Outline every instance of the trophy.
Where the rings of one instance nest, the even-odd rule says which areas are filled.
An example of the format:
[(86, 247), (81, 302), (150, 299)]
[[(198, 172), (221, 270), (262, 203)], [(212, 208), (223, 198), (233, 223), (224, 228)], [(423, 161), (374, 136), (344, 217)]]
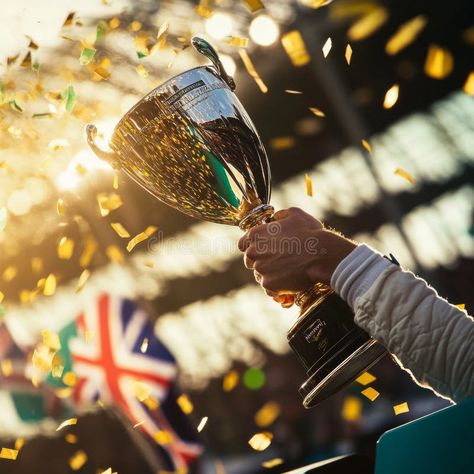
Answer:
[[(234, 93), (235, 83), (225, 70), (215, 50), (207, 41), (194, 36), (192, 46), (211, 61), (212, 65), (196, 67), (173, 77), (149, 93), (127, 112), (115, 127), (108, 152), (95, 145), (97, 129), (92, 123), (86, 126), (87, 143), (97, 155), (125, 173), (156, 198), (190, 216), (213, 222), (238, 226), (245, 231), (255, 225), (271, 221), (275, 209), (269, 204), (271, 187), (269, 164), (264, 147), (250, 118)], [(297, 295), (296, 301), (302, 312), (287, 334), (289, 344), (298, 357), (308, 377), (299, 390), (306, 408), (316, 405), (351, 382), (386, 354), (383, 347), (355, 324), (350, 308), (327, 285), (318, 284)]]

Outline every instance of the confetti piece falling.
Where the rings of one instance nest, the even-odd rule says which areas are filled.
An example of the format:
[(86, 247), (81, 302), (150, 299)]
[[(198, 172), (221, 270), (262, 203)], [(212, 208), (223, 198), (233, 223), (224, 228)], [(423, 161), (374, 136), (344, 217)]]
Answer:
[(280, 137), (276, 137), (271, 139), (270, 141), (270, 145), (273, 150), (277, 150), (278, 151), (283, 150), (290, 149), (294, 147), (296, 142), (294, 138), (290, 136), (284, 136)]
[(254, 450), (259, 451), (263, 451), (269, 447), (272, 441), (273, 437), (272, 433), (268, 432), (262, 432), (254, 435), (248, 442), (248, 443)]
[(50, 274), (46, 277), (44, 285), (43, 294), (46, 296), (53, 296), (56, 290), (56, 278), (54, 274)]
[(351, 46), (349, 43), (346, 45), (345, 54), (345, 58), (348, 65), (350, 65), (352, 57), (352, 55), (353, 51)]
[(64, 206), (64, 202), (60, 197), (57, 201), (56, 206), (57, 214), (60, 216), (64, 216), (64, 211), (65, 213)]
[(122, 252), (117, 246), (113, 245), (110, 245), (106, 247), (106, 254), (107, 256), (112, 262), (117, 263), (123, 263), (124, 259), (124, 256)]
[(135, 69), (139, 76), (143, 78), (147, 78), (149, 75), (149, 73), (147, 69), (141, 64), (138, 64)]
[(152, 391), (151, 387), (147, 384), (143, 382), (139, 381), (134, 381), (133, 386), (134, 394), (137, 399), (142, 402), (148, 398), (149, 398), (152, 392)]
[(308, 174), (305, 174), (305, 180), (306, 192), (307, 196), (312, 197), (313, 195), (313, 190), (312, 181)]
[(398, 415), (409, 412), (409, 407), (407, 402), (403, 402), (403, 403), (393, 406), (394, 413), (398, 416)]
[(303, 93), (303, 92), (296, 90), (286, 89), (285, 92), (289, 94), (298, 95), (304, 94)]
[(372, 148), (370, 144), (367, 140), (363, 139), (362, 138), (361, 143), (364, 148), (370, 155), (372, 152)]
[(94, 69), (94, 73), (101, 79), (105, 80), (109, 79), (109, 78), (111, 74), (105, 67), (99, 66)]
[(76, 375), (72, 372), (66, 372), (66, 373), (63, 377), (63, 383), (68, 386), (72, 387), (76, 385), (77, 379)]
[(148, 338), (144, 338), (141, 345), (140, 350), (141, 353), (146, 353), (146, 352), (148, 348), (148, 342), (149, 344)]
[(65, 437), (66, 442), (68, 442), (70, 444), (76, 444), (78, 440), (77, 436), (71, 433), (67, 433)]
[(232, 370), (226, 374), (223, 380), (223, 390), (227, 392), (229, 392), (233, 390), (237, 385), (239, 381), (239, 374), (236, 370)]
[(267, 468), (272, 468), (276, 466), (280, 465), (284, 462), (282, 458), (275, 458), (270, 460), (262, 462), (262, 467)]
[(149, 226), (145, 231), (140, 233), (131, 239), (128, 243), (126, 248), (128, 252), (132, 251), (134, 247), (143, 241), (147, 240), (154, 232), (156, 232), (157, 228), (153, 226)]
[(4, 377), (8, 377), (12, 374), (13, 370), (13, 365), (11, 359), (3, 359), (1, 362), (0, 367), (1, 365), (1, 371)]
[(87, 461), (87, 454), (82, 450), (78, 450), (69, 460), (69, 464), (72, 470), (76, 471), (80, 469)]
[(64, 260), (68, 260), (72, 257), (74, 249), (74, 242), (73, 240), (66, 237), (62, 237), (59, 243), (57, 250), (57, 254), (59, 258)]
[(75, 293), (79, 293), (83, 288), (85, 284), (89, 278), (91, 273), (90, 272), (88, 269), (84, 269), (81, 274), (78, 281), (75, 291)]
[(133, 427), (134, 429), (143, 425), (146, 422), (143, 420), (133, 425)]
[(418, 15), (400, 26), (396, 32), (387, 42), (385, 48), (385, 52), (390, 55), (395, 55), (415, 41), (418, 36), (425, 27), (427, 23), (427, 18), (422, 15)]
[(309, 107), (309, 110), (316, 116), (321, 117), (325, 117), (325, 113), (319, 109), (315, 107)]
[(402, 168), (397, 168), (394, 170), (394, 174), (401, 177), (413, 185), (415, 184), (415, 180), (411, 174), (407, 171)]
[(361, 393), (371, 401), (374, 401), (380, 394), (378, 391), (371, 387), (367, 387), (367, 388), (361, 391)]
[(118, 235), (122, 238), (129, 238), (130, 236), (129, 232), (127, 231), (121, 223), (111, 223), (111, 226)]
[(206, 416), (202, 418), (198, 426), (197, 427), (197, 431), (200, 432), (203, 430), (207, 423), (208, 419), (208, 417)]
[(463, 86), (463, 91), (467, 94), (471, 96), (474, 96), (474, 71), (472, 71), (468, 76)]
[(2, 275), (3, 280), (8, 283), (9, 282), (13, 280), (16, 276), (18, 271), (16, 267), (11, 265), (4, 270), (4, 271)]
[(246, 48), (248, 47), (249, 39), (245, 37), (234, 36), (230, 36), (230, 37), (225, 38), (224, 42), (233, 46), (234, 46), (242, 48)]
[(186, 394), (182, 394), (177, 398), (177, 402), (182, 411), (187, 415), (191, 414), (194, 408), (192, 403), (188, 396)]
[(348, 38), (352, 41), (359, 41), (367, 38), (374, 33), (388, 20), (389, 15), (387, 9), (383, 7), (378, 7), (373, 9), (353, 24), (349, 29), (347, 33)]
[(23, 112), (23, 108), (13, 99), (12, 98), (9, 102), (10, 107), (14, 110), (18, 112)]
[(66, 90), (65, 97), (65, 108), (67, 112), (72, 112), (75, 106), (76, 100), (76, 94), (73, 86), (69, 85)]
[(6, 226), (7, 222), (7, 211), (5, 207), (1, 207), (3, 208), (0, 208), (0, 232), (4, 230)]
[(254, 13), (255, 12), (265, 8), (265, 7), (262, 1), (258, 0), (244, 0), (248, 7), (249, 7), (250, 11)]
[(79, 60), (80, 65), (84, 66), (90, 64), (94, 57), (96, 52), (96, 48), (84, 47), (81, 52)]
[(87, 236), (84, 246), (83, 251), (79, 259), (79, 265), (83, 268), (88, 267), (98, 247), (96, 240), (92, 236)]
[(245, 66), (248, 73), (254, 80), (262, 93), (268, 93), (268, 88), (259, 75), (254, 66), (246, 50), (244, 49), (239, 49), (239, 54)]
[(153, 436), (153, 437), (157, 444), (165, 446), (171, 444), (174, 439), (173, 434), (167, 431), (161, 430), (156, 432)]
[(398, 84), (394, 84), (393, 86), (388, 89), (385, 95), (384, 99), (383, 106), (385, 109), (389, 109), (393, 107), (397, 101), (399, 96), (399, 86)]
[(56, 429), (56, 431), (59, 431), (65, 427), (68, 426), (76, 425), (78, 420), (76, 419), (78, 418), (71, 418), (62, 422)]
[(122, 206), (123, 203), (121, 197), (116, 193), (100, 193), (97, 195), (97, 199), (101, 216), (105, 217), (112, 211), (117, 209)]
[(347, 421), (350, 422), (358, 421), (361, 417), (362, 411), (362, 401), (357, 397), (349, 396), (345, 398), (342, 409), (342, 418)]
[(45, 346), (54, 351), (57, 351), (61, 349), (61, 345), (59, 335), (56, 333), (46, 329), (41, 331), (42, 341)]
[(267, 427), (273, 423), (278, 417), (280, 415), (281, 409), (280, 405), (275, 402), (271, 401), (266, 403), (259, 409), (255, 415), (254, 420), (257, 425), (262, 428)]
[(322, 50), (324, 58), (326, 58), (328, 55), (332, 47), (332, 41), (330, 37), (329, 37), (323, 46)]
[(24, 438), (17, 438), (15, 441), (15, 449), (19, 451), (23, 446), (24, 446), (25, 442)]
[(450, 51), (432, 43), (429, 47), (424, 66), (424, 71), (427, 76), (436, 79), (443, 79), (450, 75), (453, 69), (454, 63), (453, 57)]
[(465, 304), (456, 304), (455, 306), (459, 309), (463, 311), (467, 311), (465, 309)]
[(250, 368), (245, 371), (243, 378), (243, 382), (246, 387), (251, 390), (257, 390), (263, 387), (266, 381), (266, 377), (265, 373), (262, 369), (258, 368)]
[(364, 386), (368, 385), (376, 380), (376, 377), (371, 374), (368, 372), (364, 372), (363, 374), (356, 379), (356, 382)]
[(65, 20), (63, 24), (63, 27), (67, 27), (72, 25), (74, 18), (76, 13), (74, 12), (70, 12)]
[(0, 458), (3, 459), (16, 460), (18, 455), (19, 450), (2, 447), (0, 453)]
[(303, 38), (301, 34), (298, 30), (294, 30), (289, 32), (282, 36), (281, 41), (284, 48), (292, 63), (296, 67), (302, 67), (310, 62), (310, 57), (305, 44)]

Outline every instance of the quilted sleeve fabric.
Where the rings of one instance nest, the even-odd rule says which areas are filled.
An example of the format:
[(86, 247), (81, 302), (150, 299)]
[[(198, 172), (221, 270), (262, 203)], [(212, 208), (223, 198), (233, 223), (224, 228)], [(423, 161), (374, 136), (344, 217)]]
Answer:
[(381, 342), (395, 357), (403, 368), (411, 373), (416, 382), (425, 387), (430, 388), (441, 396), (458, 402), (464, 399), (474, 397), (474, 320), (464, 312), (440, 297), (425, 281), (389, 262), (367, 246), (359, 246), (337, 268), (331, 281), (332, 285), (342, 298), (346, 300), (355, 312), (355, 322), (372, 336)]

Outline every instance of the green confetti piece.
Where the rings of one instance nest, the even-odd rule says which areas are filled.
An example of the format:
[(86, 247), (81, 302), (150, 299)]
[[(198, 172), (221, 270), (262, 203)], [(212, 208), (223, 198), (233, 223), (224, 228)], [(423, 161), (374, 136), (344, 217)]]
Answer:
[(19, 112), (23, 112), (23, 110), (17, 103), (14, 99), (11, 99), (9, 102), (10, 107), (14, 110), (18, 111)]
[(0, 232), (3, 231), (6, 225), (7, 221), (7, 211), (5, 207), (1, 207), (3, 208), (0, 208)]
[(106, 24), (104, 21), (100, 21), (97, 25), (96, 30), (96, 42), (100, 41), (105, 35), (107, 28)]
[(80, 65), (88, 65), (92, 60), (96, 52), (96, 49), (92, 48), (83, 48), (79, 59)]
[(147, 56), (146, 54), (140, 51), (138, 51), (136, 52), (138, 59), (141, 59)]
[(6, 313), (5, 307), (4, 306), (0, 304), (0, 317), (4, 316)]
[(72, 85), (71, 85), (67, 87), (65, 97), (65, 105), (66, 111), (71, 112), (73, 111), (75, 105), (76, 99), (76, 94)]
[(266, 376), (263, 370), (259, 368), (248, 368), (244, 374), (243, 378), (243, 382), (246, 387), (251, 390), (257, 390), (263, 387), (266, 380)]
[(44, 113), (36, 113), (32, 115), (32, 118), (40, 118), (51, 117), (52, 115), (52, 113), (48, 112)]
[(40, 67), (40, 63), (37, 61), (35, 61), (32, 65), (32, 70), (37, 73), (39, 72)]

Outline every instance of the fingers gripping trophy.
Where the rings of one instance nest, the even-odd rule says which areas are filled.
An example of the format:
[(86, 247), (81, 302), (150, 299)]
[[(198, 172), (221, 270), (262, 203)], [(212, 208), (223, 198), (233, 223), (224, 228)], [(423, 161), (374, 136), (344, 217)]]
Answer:
[[(116, 126), (110, 142), (110, 150), (104, 151), (95, 144), (97, 129), (92, 123), (86, 126), (87, 143), (97, 155), (125, 173), (159, 200), (193, 217), (218, 223), (238, 226), (245, 231), (258, 224), (269, 222), (275, 210), (269, 203), (271, 189), (269, 164), (264, 147), (250, 118), (234, 93), (235, 83), (225, 71), (217, 53), (207, 41), (196, 37), (191, 41), (194, 48), (210, 60), (212, 65), (193, 68), (170, 79), (149, 93), (127, 112)], [(296, 303), (301, 307), (301, 313), (287, 335), (289, 344), (305, 369), (307, 378), (299, 390), (306, 408), (314, 406), (351, 382), (385, 354), (384, 348), (354, 323), (352, 311), (327, 285), (317, 284), (296, 296)]]

